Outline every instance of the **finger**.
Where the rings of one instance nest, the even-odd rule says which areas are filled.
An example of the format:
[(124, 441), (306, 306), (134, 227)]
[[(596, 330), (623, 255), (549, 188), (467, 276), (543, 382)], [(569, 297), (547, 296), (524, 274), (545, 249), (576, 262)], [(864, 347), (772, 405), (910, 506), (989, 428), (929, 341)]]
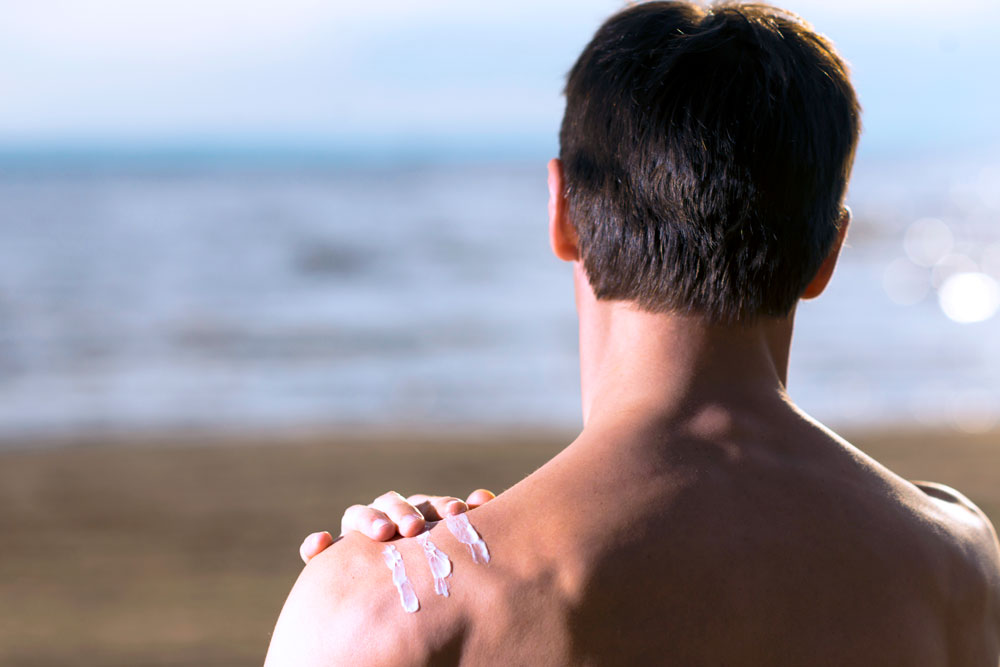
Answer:
[(494, 493), (485, 489), (477, 489), (468, 496), (467, 504), (470, 509), (482, 505), (496, 497)]
[(407, 502), (421, 513), (427, 521), (438, 521), (449, 515), (458, 514), (468, 510), (467, 505), (459, 499), (451, 496), (429, 496), (425, 494), (416, 494), (405, 498)]
[(469, 508), (466, 503), (455, 497), (434, 497), (431, 502), (438, 520), (442, 519), (447, 516), (460, 514), (466, 512)]
[(299, 553), (304, 563), (307, 563), (313, 558), (333, 544), (334, 541), (332, 535), (327, 531), (313, 533), (306, 537), (299, 549)]
[(434, 497), (424, 494), (415, 494), (405, 498), (406, 502), (416, 509), (425, 519), (432, 520), (429, 515), (433, 515), (435, 511), (433, 507), (432, 501)]
[(363, 534), (376, 541), (384, 541), (392, 538), (396, 532), (396, 527), (389, 517), (379, 510), (363, 505), (353, 505), (346, 510), (341, 520), (341, 535), (353, 530)]
[(407, 537), (415, 536), (423, 530), (425, 523), (425, 519), (423, 514), (398, 493), (390, 491), (377, 498), (369, 507), (376, 509), (384, 513), (388, 520), (395, 524), (400, 535)]

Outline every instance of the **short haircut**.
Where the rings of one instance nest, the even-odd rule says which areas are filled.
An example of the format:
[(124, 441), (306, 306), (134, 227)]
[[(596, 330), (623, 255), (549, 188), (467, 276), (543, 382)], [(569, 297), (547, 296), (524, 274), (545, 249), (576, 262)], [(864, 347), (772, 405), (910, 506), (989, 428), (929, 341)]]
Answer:
[(559, 137), (569, 217), (576, 230), (585, 271), (598, 299), (634, 301), (644, 311), (699, 313), (714, 322), (730, 324), (789, 313), (833, 246), (860, 128), (860, 109), (845, 66), (830, 42), (794, 14), (763, 4), (723, 4), (707, 9), (688, 2), (649, 2), (628, 7), (603, 23), (568, 75), (565, 113)]

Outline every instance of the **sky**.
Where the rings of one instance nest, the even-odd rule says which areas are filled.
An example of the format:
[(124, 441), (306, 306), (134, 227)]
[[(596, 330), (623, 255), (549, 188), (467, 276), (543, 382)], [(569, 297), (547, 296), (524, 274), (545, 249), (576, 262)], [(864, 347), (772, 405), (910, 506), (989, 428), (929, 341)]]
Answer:
[[(486, 153), (552, 151), (562, 107), (560, 91), (566, 71), (601, 21), (623, 5), (610, 0), (473, 2), (452, 0), (356, 2), (309, 0), (88, 0), (0, 0), (0, 150), (78, 146), (263, 145), (385, 151), (424, 147), (468, 146)], [(1000, 59), (992, 47), (993, 28), (1000, 20), (1000, 4), (992, 0), (968, 0), (957, 12), (926, 0), (790, 0), (784, 6), (803, 15), (835, 42), (851, 65), (865, 112), (864, 152), (918, 153), (999, 143), (1000, 87), (993, 84)]]

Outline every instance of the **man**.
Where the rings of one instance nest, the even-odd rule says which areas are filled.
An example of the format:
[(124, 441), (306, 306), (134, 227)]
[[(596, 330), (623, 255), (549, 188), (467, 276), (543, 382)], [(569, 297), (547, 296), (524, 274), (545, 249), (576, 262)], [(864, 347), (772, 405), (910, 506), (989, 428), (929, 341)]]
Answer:
[[(761, 5), (724, 5), (708, 10), (683, 2), (654, 2), (629, 7), (602, 25), (569, 74), (559, 160), (549, 162), (550, 240), (555, 255), (573, 265), (579, 324), (584, 430), (562, 453), (505, 493), (467, 514), (475, 533), (452, 532), (442, 521), (425, 534), (452, 562), (449, 597), (437, 594), (423, 538), (395, 540), (390, 549), (353, 531), (308, 563), (286, 602), (272, 639), (268, 665), (516, 664), (521, 665), (997, 665), (1000, 654), (1000, 560), (995, 533), (985, 516), (962, 495), (936, 484), (909, 484), (798, 410), (784, 392), (795, 303), (820, 295), (831, 276), (850, 221), (843, 200), (859, 129), (858, 106), (841, 60), (828, 42), (791, 14)], [(479, 563), (456, 536), (486, 541), (490, 562)]]

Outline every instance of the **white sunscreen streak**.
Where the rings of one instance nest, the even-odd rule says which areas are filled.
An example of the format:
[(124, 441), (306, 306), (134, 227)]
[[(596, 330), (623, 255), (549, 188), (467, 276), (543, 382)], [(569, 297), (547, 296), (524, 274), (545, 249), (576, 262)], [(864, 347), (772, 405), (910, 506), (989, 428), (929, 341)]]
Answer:
[(451, 575), (452, 569), (452, 565), (447, 555), (438, 549), (430, 539), (430, 533), (427, 531), (417, 536), (417, 540), (421, 545), (424, 551), (429, 567), (434, 578), (436, 593), (445, 597), (449, 596), (448, 585), (445, 578)]
[(409, 613), (415, 613), (419, 608), (419, 603), (413, 588), (406, 576), (405, 570), (401, 555), (393, 545), (387, 545), (383, 551), (384, 560), (386, 564), (392, 572), (392, 576), (393, 582), (399, 592), (400, 600), (404, 610)]
[(445, 521), (450, 531), (458, 541), (468, 546), (472, 555), (473, 561), (477, 563), (488, 563), (490, 559), (489, 552), (487, 546), (480, 536), (472, 526), (466, 514), (448, 515)]

